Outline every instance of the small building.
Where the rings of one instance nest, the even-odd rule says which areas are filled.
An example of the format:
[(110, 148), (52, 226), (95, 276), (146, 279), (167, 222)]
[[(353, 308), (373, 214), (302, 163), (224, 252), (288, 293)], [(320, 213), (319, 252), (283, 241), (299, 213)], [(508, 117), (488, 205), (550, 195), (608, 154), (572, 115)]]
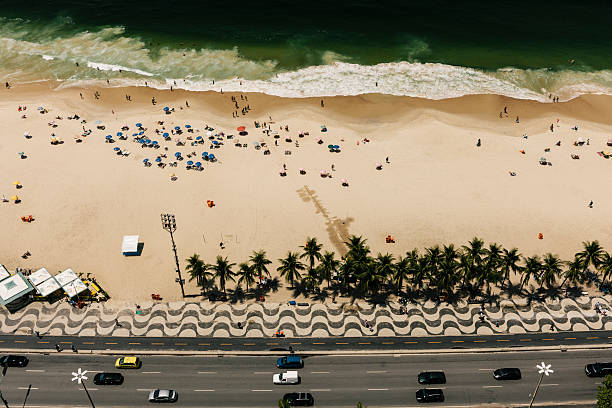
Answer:
[(1, 281), (11, 276), (11, 275), (4, 265), (0, 264), (0, 281)]
[(123, 236), (122, 245), (122, 254), (125, 256), (136, 256), (140, 255), (139, 242), (139, 235), (127, 235)]
[(0, 304), (4, 305), (11, 313), (15, 312), (29, 304), (32, 300), (31, 294), (34, 290), (34, 288), (30, 282), (25, 278), (21, 272), (18, 272), (13, 275), (6, 278), (0, 281)]
[(63, 296), (63, 292), (61, 286), (49, 272), (44, 268), (42, 268), (37, 271), (33, 273), (29, 276), (29, 280), (33, 285), (40, 296), (45, 298), (51, 303), (52, 303), (58, 300)]
[(66, 270), (56, 275), (55, 274), (55, 279), (59, 284), (66, 294), (71, 298), (76, 296), (84, 292), (88, 291), (88, 288), (78, 276), (72, 269), (66, 269)]

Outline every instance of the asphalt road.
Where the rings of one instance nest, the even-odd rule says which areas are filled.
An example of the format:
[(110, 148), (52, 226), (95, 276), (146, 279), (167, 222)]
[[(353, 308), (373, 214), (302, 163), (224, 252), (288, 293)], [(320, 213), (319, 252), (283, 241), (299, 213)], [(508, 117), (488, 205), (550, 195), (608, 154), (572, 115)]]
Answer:
[(80, 350), (157, 350), (164, 351), (173, 350), (194, 351), (217, 350), (229, 350), (258, 351), (292, 347), (296, 350), (312, 351), (323, 350), (327, 351), (344, 350), (419, 350), (475, 348), (499, 348), (533, 346), (551, 346), (593, 344), (606, 344), (612, 342), (612, 331), (590, 331), (586, 332), (555, 332), (531, 334), (439, 336), (415, 337), (340, 337), (318, 338), (205, 338), (201, 337), (189, 338), (163, 337), (117, 337), (47, 336), (43, 333), (41, 338), (31, 335), (10, 335), (0, 336), (0, 348), (33, 349), (37, 348), (46, 349), (58, 344), (65, 348), (73, 344)]
[[(506, 406), (513, 404), (527, 404), (539, 377), (535, 366), (542, 361), (551, 364), (554, 371), (549, 378), (545, 376), (535, 402), (549, 406), (561, 406), (565, 403), (575, 402), (577, 406), (593, 406), (599, 379), (588, 378), (584, 373), (584, 364), (598, 360), (612, 360), (612, 351), (516, 352), (481, 354), (464, 353), (437, 355), (325, 356), (313, 356), (305, 359), (305, 367), (299, 371), (303, 383), (293, 386), (277, 386), (272, 384), (272, 374), (281, 371), (275, 368), (275, 357), (144, 356), (142, 369), (136, 370), (121, 370), (126, 377), (122, 386), (96, 386), (91, 381), (96, 372), (106, 371), (115, 372), (113, 356), (70, 354), (32, 354), (27, 368), (10, 368), (0, 384), (0, 388), (11, 407), (22, 406), (28, 385), (32, 386), (26, 407), (89, 407), (87, 396), (77, 383), (71, 381), (72, 373), (79, 368), (88, 371), (88, 388), (96, 407), (132, 407), (148, 405), (147, 398), (149, 390), (160, 387), (177, 389), (180, 399), (173, 407), (276, 407), (277, 401), (287, 391), (307, 391), (312, 393), (318, 407), (354, 407), (359, 400), (369, 407), (416, 407), (415, 392), (419, 387), (415, 376), (422, 370), (445, 370), (448, 384), (442, 385), (447, 401), (441, 406), (474, 407), (495, 404)], [(500, 367), (519, 367), (523, 374), (523, 380), (499, 382), (492, 378), (492, 370)]]

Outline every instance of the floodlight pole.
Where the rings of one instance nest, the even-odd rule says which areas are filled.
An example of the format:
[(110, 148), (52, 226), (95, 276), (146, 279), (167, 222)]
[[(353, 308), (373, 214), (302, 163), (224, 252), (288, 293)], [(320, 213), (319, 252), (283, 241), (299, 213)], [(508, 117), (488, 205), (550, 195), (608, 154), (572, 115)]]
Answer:
[(91, 404), (92, 408), (96, 408), (95, 407), (94, 403), (86, 387), (85, 382), (86, 381), (82, 380), (82, 384), (85, 391), (88, 397)]
[(544, 373), (541, 373), (540, 377), (533, 394), (529, 405), (529, 408), (532, 408), (532, 406), (536, 397), (538, 391), (540, 386), (543, 379)]
[(176, 223), (174, 214), (161, 214), (161, 218), (162, 224), (163, 229), (169, 232), (171, 237), (172, 247), (174, 254), (176, 266), (176, 271), (178, 274), (178, 278), (177, 280), (180, 285), (181, 289), (182, 297), (185, 298), (184, 285), (184, 280), (182, 279), (177, 251), (175, 243), (173, 236), (173, 232), (176, 231)]

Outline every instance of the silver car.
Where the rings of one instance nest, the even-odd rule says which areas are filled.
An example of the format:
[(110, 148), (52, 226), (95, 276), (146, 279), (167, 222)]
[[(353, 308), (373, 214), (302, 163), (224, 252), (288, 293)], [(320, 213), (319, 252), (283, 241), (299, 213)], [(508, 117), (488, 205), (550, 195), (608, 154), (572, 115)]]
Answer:
[(178, 399), (178, 394), (175, 390), (161, 389), (157, 389), (149, 392), (149, 402), (160, 403), (175, 403)]

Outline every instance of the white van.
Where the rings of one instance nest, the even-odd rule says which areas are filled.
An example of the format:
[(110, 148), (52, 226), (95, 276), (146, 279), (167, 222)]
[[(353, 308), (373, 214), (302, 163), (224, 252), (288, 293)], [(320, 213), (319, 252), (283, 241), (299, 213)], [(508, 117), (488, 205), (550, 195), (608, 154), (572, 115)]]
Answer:
[(276, 374), (273, 375), (273, 383), (277, 385), (295, 384), (299, 384), (300, 382), (300, 378), (297, 371), (287, 371), (287, 372)]

